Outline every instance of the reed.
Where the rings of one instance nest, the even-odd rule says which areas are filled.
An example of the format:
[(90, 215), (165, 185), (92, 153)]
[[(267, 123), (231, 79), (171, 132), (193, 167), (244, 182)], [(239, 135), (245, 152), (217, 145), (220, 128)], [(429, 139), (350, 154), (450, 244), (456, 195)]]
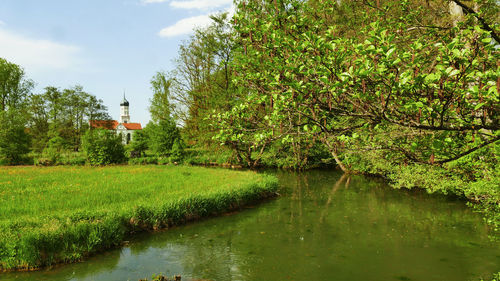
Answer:
[(118, 246), (135, 232), (157, 230), (200, 218), (219, 214), (236, 209), (274, 195), (277, 188), (277, 178), (249, 171), (236, 171), (183, 166), (126, 166), (104, 167), (59, 167), (0, 167), (0, 270), (30, 270), (58, 263), (78, 261), (89, 255), (110, 248)]

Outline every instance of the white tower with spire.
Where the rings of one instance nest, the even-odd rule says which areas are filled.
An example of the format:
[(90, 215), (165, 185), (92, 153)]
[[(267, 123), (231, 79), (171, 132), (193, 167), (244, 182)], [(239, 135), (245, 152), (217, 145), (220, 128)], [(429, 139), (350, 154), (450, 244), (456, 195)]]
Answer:
[(121, 103), (120, 104), (120, 112), (121, 110), (120, 119), (120, 123), (128, 123), (130, 122), (129, 107), (129, 103), (126, 99), (125, 96), (125, 92)]

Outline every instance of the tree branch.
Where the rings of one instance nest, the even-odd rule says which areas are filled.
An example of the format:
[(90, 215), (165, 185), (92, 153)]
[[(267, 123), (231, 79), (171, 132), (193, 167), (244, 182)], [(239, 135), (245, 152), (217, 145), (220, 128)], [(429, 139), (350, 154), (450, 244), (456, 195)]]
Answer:
[(500, 137), (497, 137), (493, 139), (469, 150), (457, 155), (456, 156), (445, 160), (438, 161), (434, 162), (437, 164), (441, 164), (453, 161), (465, 156), (481, 148), (500, 140)]
[(470, 14), (474, 15), (481, 24), (485, 30), (489, 31), (494, 40), (498, 43), (500, 43), (500, 38), (495, 32), (492, 27), (489, 26), (484, 19), (477, 14), (471, 7), (469, 7), (460, 1), (458, 0), (450, 0), (455, 3), (459, 6), (464, 10), (466, 14)]

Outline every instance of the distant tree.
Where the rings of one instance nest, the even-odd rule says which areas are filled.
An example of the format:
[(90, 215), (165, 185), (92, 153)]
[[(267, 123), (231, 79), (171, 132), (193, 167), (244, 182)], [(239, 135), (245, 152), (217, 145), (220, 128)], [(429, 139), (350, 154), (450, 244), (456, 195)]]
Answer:
[(150, 101), (150, 106), (149, 108), (153, 122), (159, 122), (162, 120), (171, 119), (171, 113), (170, 92), (171, 80), (167, 79), (165, 72), (157, 72), (155, 76), (151, 79), (151, 88), (153, 91), (153, 97)]
[(27, 101), (28, 123), (29, 132), (32, 138), (32, 149), (37, 152), (41, 152), (45, 147), (47, 143), (48, 139), (49, 123), (49, 118), (47, 108), (47, 102), (45, 98), (41, 95), (36, 95), (31, 95)]
[(89, 130), (82, 136), (82, 146), (87, 158), (87, 161), (92, 165), (104, 165), (118, 163), (122, 163), (126, 160), (125, 153), (125, 149), (122, 143), (122, 137), (109, 130), (99, 129), (95, 129), (93, 130)]
[(28, 95), (31, 91), (34, 85), (33, 81), (25, 78), (25, 74), (23, 69), (19, 66), (15, 64), (11, 63), (4, 59), (0, 57), (0, 111), (6, 111), (10, 109), (19, 109), (20, 105), (24, 105), (24, 102)]
[(88, 128), (88, 121), (97, 119), (102, 120), (110, 119), (106, 108), (103, 103), (94, 96), (85, 92), (82, 87), (77, 85), (73, 87), (61, 90), (55, 87), (46, 87), (44, 93), (40, 94), (31, 95), (27, 103), (27, 109), (29, 116), (28, 125), (33, 139), (34, 151), (42, 151), (46, 146), (48, 140), (56, 136), (63, 138), (66, 149), (79, 150), (81, 137)]
[(0, 111), (0, 156), (6, 164), (18, 164), (22, 163), (23, 158), (30, 150), (30, 138), (26, 131), (24, 117), (11, 110), (7, 111)]
[(160, 156), (169, 156), (173, 145), (176, 140), (181, 138), (179, 129), (177, 127), (174, 120), (172, 118), (168, 119), (162, 120), (157, 123), (151, 122), (147, 125), (145, 129), (148, 136), (149, 142), (149, 148), (156, 154)]

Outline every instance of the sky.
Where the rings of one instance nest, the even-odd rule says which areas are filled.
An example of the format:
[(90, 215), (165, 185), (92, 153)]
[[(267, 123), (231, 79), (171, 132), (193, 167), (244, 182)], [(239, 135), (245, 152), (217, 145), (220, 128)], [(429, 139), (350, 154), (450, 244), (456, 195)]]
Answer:
[(174, 68), (172, 60), (177, 56), (179, 45), (189, 37), (194, 27), (202, 27), (209, 24), (209, 15), (217, 12), (233, 10), (232, 0), (43, 0), (0, 0), (0, 57), (23, 67), (27, 77), (36, 82), (35, 93), (41, 93), (46, 86), (54, 86), (62, 89), (78, 85), (82, 85), (85, 91), (103, 100), (112, 118), (119, 120), (119, 106), (124, 94), (130, 103), (131, 122), (140, 122), (145, 126), (150, 119), (148, 107), (152, 93), (149, 82), (157, 71), (168, 71)]

